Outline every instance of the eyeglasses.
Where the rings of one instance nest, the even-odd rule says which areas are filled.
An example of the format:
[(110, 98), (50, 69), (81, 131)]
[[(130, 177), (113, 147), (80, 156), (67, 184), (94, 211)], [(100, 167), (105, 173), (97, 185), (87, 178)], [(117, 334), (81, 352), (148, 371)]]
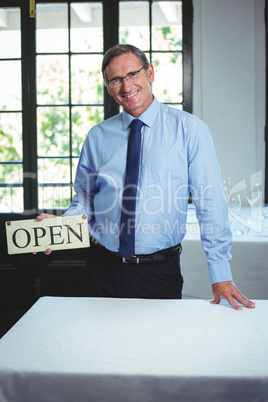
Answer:
[(122, 86), (124, 78), (125, 79), (131, 83), (136, 81), (140, 75), (141, 70), (142, 70), (146, 67), (142, 67), (140, 70), (128, 73), (126, 76), (122, 77), (116, 77), (111, 80), (107, 83), (110, 88), (114, 88)]

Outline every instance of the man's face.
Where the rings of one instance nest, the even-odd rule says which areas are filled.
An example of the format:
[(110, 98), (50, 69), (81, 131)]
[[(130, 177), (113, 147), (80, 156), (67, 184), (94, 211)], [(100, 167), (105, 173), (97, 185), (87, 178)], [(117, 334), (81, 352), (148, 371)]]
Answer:
[[(150, 63), (148, 71), (141, 70), (138, 78), (134, 82), (130, 83), (125, 79), (123, 81), (122, 86), (114, 88), (108, 88), (108, 92), (118, 104), (122, 105), (125, 111), (137, 118), (139, 116), (149, 107), (153, 100), (150, 85), (154, 80), (154, 70), (152, 65)], [(112, 59), (106, 69), (107, 82), (116, 77), (123, 77), (132, 72), (138, 71), (142, 67), (138, 58), (132, 53), (125, 53)]]

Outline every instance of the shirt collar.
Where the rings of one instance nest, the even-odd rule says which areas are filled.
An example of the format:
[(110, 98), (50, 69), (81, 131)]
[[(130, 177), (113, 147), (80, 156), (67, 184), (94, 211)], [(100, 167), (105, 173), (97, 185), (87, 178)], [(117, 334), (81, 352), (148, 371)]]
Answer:
[[(160, 108), (160, 104), (154, 96), (154, 99), (152, 103), (138, 118), (140, 120), (146, 125), (150, 127), (152, 126)], [(134, 118), (133, 116), (128, 113), (124, 110), (123, 111), (123, 130), (127, 129)]]

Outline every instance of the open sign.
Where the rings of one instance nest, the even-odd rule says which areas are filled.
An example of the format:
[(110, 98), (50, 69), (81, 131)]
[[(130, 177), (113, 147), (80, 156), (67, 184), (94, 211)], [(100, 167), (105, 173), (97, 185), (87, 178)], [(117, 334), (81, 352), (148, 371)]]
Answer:
[(89, 247), (89, 237), (87, 215), (76, 215), (72, 216), (47, 218), (40, 221), (36, 219), (30, 220), (8, 221), (6, 223), (6, 228), (8, 252), (10, 254), (17, 254), (44, 251), (49, 248), (55, 250)]

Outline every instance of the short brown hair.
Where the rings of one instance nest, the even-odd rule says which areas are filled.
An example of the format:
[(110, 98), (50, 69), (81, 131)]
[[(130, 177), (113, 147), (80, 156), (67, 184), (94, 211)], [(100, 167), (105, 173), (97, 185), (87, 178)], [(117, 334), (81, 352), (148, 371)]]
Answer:
[(128, 44), (117, 44), (111, 48), (105, 53), (102, 64), (102, 72), (105, 85), (107, 85), (106, 67), (108, 66), (112, 59), (121, 55), (125, 53), (132, 53), (138, 58), (140, 62), (142, 67), (147, 71), (149, 67), (149, 63), (145, 54), (145, 53), (136, 47), (132, 45)]

